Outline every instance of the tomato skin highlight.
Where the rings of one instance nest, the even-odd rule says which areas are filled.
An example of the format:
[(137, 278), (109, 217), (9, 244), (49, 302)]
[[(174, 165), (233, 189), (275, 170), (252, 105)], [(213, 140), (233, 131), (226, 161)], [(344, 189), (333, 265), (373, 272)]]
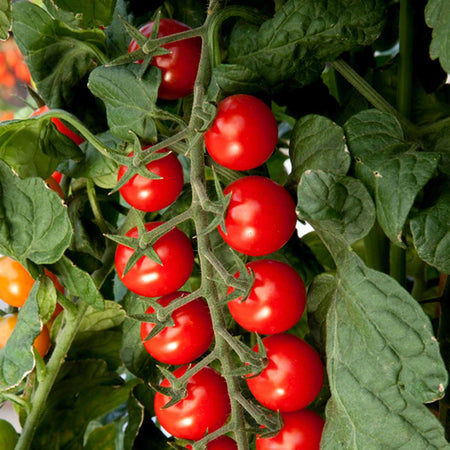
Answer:
[(216, 117), (211, 128), (204, 135), (205, 145), (210, 156), (219, 164), (233, 170), (249, 170), (257, 167), (265, 162), (272, 154), (276, 146), (278, 138), (278, 131), (276, 119), (268, 106), (258, 98), (244, 94), (237, 94), (226, 98), (219, 103)]
[[(225, 435), (223, 435), (207, 443), (206, 450), (238, 450), (238, 448), (236, 442), (231, 438)], [(192, 445), (187, 445), (186, 448), (188, 449), (192, 449)]]
[[(135, 265), (123, 276), (126, 265), (134, 250), (121, 244), (117, 246), (115, 257), (115, 265), (119, 277), (128, 289), (137, 294), (148, 297), (159, 297), (173, 292), (180, 288), (188, 279), (194, 266), (194, 255), (191, 243), (187, 236), (180, 230), (175, 227), (157, 240), (153, 247), (161, 260), (162, 266), (145, 256), (141, 257)], [(145, 224), (146, 231), (150, 231), (162, 224), (164, 222), (152, 222)], [(126, 236), (137, 238), (138, 234), (137, 226), (126, 232)]]
[(271, 438), (262, 438), (257, 435), (256, 442), (256, 450), (320, 450), (320, 443), (324, 425), (324, 421), (319, 415), (312, 411), (304, 409), (295, 412), (285, 413), (281, 415), (284, 423), (283, 427), (277, 435)]
[[(18, 317), (17, 313), (6, 315), (0, 318), (0, 349), (5, 346), (15, 327), (17, 323)], [(43, 359), (48, 352), (50, 348), (50, 337), (49, 332), (47, 326), (44, 325), (39, 335), (35, 339), (33, 344), (35, 348)]]
[[(284, 332), (295, 325), (301, 317), (304, 311), (306, 303), (306, 290), (302, 279), (294, 269), (283, 262), (272, 260), (256, 260), (246, 264), (248, 272), (253, 271), (255, 280), (248, 298), (242, 302), (242, 296), (227, 303), (232, 317), (244, 328), (249, 331), (261, 334), (275, 334)], [(234, 289), (230, 287), (227, 294), (230, 294)]]
[(219, 225), (218, 230), (225, 242), (234, 249), (246, 255), (253, 256), (264, 256), (279, 250), (289, 239), (294, 232), (297, 221), (294, 202), (285, 188), (268, 178), (260, 176), (248, 176), (236, 180), (226, 187), (224, 191), (225, 196), (231, 192), (231, 198), (225, 218), (226, 234)]
[[(177, 157), (172, 152), (160, 159), (153, 161), (146, 165), (147, 169), (152, 172), (163, 178), (161, 179), (150, 179), (137, 174), (132, 178), (123, 186), (119, 190), (122, 196), (131, 206), (142, 211), (151, 212), (159, 211), (173, 203), (178, 197), (183, 187), (184, 179), (183, 169)], [(126, 172), (128, 168), (123, 165), (119, 168), (118, 177), (119, 181)], [(168, 150), (164, 149), (158, 152), (167, 152)]]
[(35, 280), (31, 276), (27, 270), (18, 262), (7, 256), (0, 257), (0, 299), (11, 306), (18, 307), (22, 307), (29, 295)]
[[(56, 118), (52, 118), (51, 120), (54, 124), (58, 130), (60, 132), (68, 137), (77, 145), (79, 145), (84, 142), (84, 138), (78, 135), (71, 130), (63, 124), (60, 120)], [(31, 117), (37, 116), (46, 112), (50, 110), (48, 106), (44, 105), (33, 112), (30, 116)]]
[[(186, 96), (192, 93), (197, 74), (201, 51), (201, 38), (196, 37), (185, 39), (164, 45), (163, 47), (171, 52), (165, 55), (156, 56), (152, 58), (151, 64), (159, 68), (162, 73), (162, 78), (158, 93), (159, 98), (167, 100), (175, 100)], [(172, 19), (162, 18), (159, 23), (158, 38), (190, 30), (191, 28), (184, 24), (176, 20)], [(149, 22), (140, 28), (140, 32), (147, 37), (150, 37), (154, 22)], [(129, 45), (128, 52), (136, 51), (139, 47), (135, 40), (132, 40)], [(140, 59), (139, 63), (143, 63)]]
[[(163, 428), (172, 435), (181, 439), (198, 440), (202, 438), (207, 431), (211, 433), (221, 427), (226, 421), (231, 411), (231, 407), (225, 380), (217, 371), (209, 367), (204, 367), (189, 379), (187, 385), (187, 396), (176, 404), (167, 408), (161, 409), (171, 398), (158, 392), (154, 396), (154, 406), (156, 417)], [(172, 372), (179, 379), (186, 371), (189, 366), (183, 366)], [(165, 378), (160, 385), (168, 388), (171, 384)]]
[[(290, 412), (302, 409), (311, 403), (319, 393), (323, 383), (324, 373), (323, 367), (320, 357), (312, 347), (300, 338), (289, 334), (277, 334), (263, 338), (263, 342), (269, 362), (266, 368), (258, 375), (254, 377), (247, 377), (247, 385), (254, 396), (262, 405), (271, 410), (283, 412)], [(257, 351), (257, 344), (253, 349)]]
[[(209, 309), (205, 301), (201, 298), (197, 298), (178, 308), (172, 313), (172, 317), (175, 323), (174, 327), (166, 327), (154, 337), (148, 340), (145, 339), (153, 329), (155, 324), (148, 322), (141, 322), (141, 338), (144, 346), (149, 353), (151, 355), (160, 362), (177, 365), (189, 363), (201, 356), (211, 345), (214, 335)], [(178, 291), (160, 298), (158, 301), (162, 306), (166, 306), (179, 297), (188, 295), (188, 292)], [(147, 314), (155, 312), (151, 305), (146, 311)]]

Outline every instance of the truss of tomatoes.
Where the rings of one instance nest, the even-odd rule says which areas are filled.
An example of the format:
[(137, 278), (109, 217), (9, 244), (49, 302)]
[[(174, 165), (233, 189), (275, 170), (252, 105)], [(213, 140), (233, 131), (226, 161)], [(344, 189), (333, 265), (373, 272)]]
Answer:
[[(257, 401), (267, 408), (282, 413), (284, 424), (277, 436), (270, 438), (257, 437), (256, 444), (259, 449), (319, 448), (324, 419), (305, 409), (318, 395), (323, 383), (324, 373), (321, 359), (314, 349), (303, 340), (286, 332), (298, 322), (304, 312), (306, 301), (306, 290), (302, 279), (293, 268), (282, 262), (268, 258), (253, 260), (245, 266), (254, 276), (254, 282), (246, 301), (239, 297), (228, 303), (229, 311), (238, 324), (246, 330), (268, 336), (262, 340), (269, 363), (259, 375), (246, 377), (247, 386)], [(294, 202), (287, 190), (269, 178), (251, 175), (239, 178), (224, 189), (224, 195), (232, 194), (224, 219), (225, 227), (218, 230), (224, 241), (235, 250), (251, 257), (266, 257), (284, 246), (295, 231), (297, 221)], [(249, 95), (237, 94), (227, 98), (218, 104), (215, 120), (204, 136), (206, 150), (216, 162), (231, 170), (251, 170), (265, 163), (276, 147), (278, 134), (277, 122), (269, 107), (259, 99)], [(116, 252), (116, 267), (118, 275), (127, 288), (139, 295), (158, 298), (157, 302), (164, 307), (190, 293), (179, 290), (189, 278), (194, 264), (194, 255), (190, 241), (180, 229), (174, 228), (157, 240), (153, 247), (160, 259), (160, 264), (143, 255), (126, 274), (125, 268), (134, 250), (119, 243)], [(225, 425), (231, 410), (226, 383), (222, 376), (212, 368), (206, 366), (189, 378), (186, 388), (187, 396), (174, 405), (164, 408), (170, 398), (158, 392), (154, 402), (156, 416), (161, 426), (179, 439), (197, 440)], [(148, 338), (155, 326), (152, 322), (141, 322), (141, 340), (148, 353), (161, 363), (183, 365), (172, 373), (180, 378), (195, 360), (201, 357), (210, 347), (214, 337), (213, 326), (206, 301), (198, 297), (172, 312), (173, 325)], [(176, 156), (164, 149), (167, 155), (148, 164), (146, 169), (160, 176), (157, 180), (136, 175), (120, 188), (120, 193), (131, 206), (142, 211), (153, 212), (169, 206), (176, 200), (183, 187), (183, 171)], [(161, 69), (163, 75), (158, 97), (168, 100), (184, 97), (192, 92), (200, 55), (200, 41), (194, 38), (164, 45), (171, 53), (153, 58), (151, 63)], [(160, 19), (158, 37), (188, 30), (186, 26), (170, 19)], [(237, 448), (236, 442), (225, 436), (209, 443), (207, 448)], [(151, 22), (139, 30), (148, 38), (155, 23)], [(147, 232), (156, 229), (162, 222), (145, 223)], [(179, 81), (179, 65), (190, 68)], [(125, 235), (138, 238), (138, 230), (134, 227)], [(128, 48), (131, 53), (140, 47), (133, 40)], [(118, 177), (119, 181), (128, 169), (122, 165)], [(160, 385), (167, 388), (171, 384), (165, 378)], [(148, 307), (146, 314), (155, 313), (153, 307)], [(182, 57), (190, 60), (188, 65)], [(228, 295), (234, 291), (230, 286)]]

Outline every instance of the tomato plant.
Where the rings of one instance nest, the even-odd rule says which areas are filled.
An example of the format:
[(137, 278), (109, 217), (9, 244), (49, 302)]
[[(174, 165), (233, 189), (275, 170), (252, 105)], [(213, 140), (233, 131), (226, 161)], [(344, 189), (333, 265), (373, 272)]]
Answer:
[[(0, 351), (0, 403), (13, 402), (22, 426), (16, 449), (179, 448), (212, 449), (216, 446), (241, 450), (303, 446), (350, 449), (447, 449), (450, 432), (448, 395), (450, 274), (449, 54), (450, 32), (446, 0), (387, 2), (383, 0), (179, 1), (138, 2), (130, 0), (20, 2), (3, 0), (0, 27), (0, 88), (0, 150), (0, 316), (7, 327), (9, 315), (18, 314), (14, 332)], [(31, 348), (43, 329), (50, 330), (52, 349), (43, 359)], [(13, 100), (12, 89), (18, 78), (26, 84)], [(45, 185), (45, 180), (64, 193), (64, 201)], [(9, 52), (10, 33), (20, 50)]]
[[(162, 426), (170, 433), (179, 438), (197, 440), (202, 438), (208, 430), (210, 434), (224, 424), (230, 413), (230, 404), (225, 380), (213, 368), (205, 367), (189, 378), (186, 386), (187, 394), (181, 401), (172, 406), (163, 408), (171, 398), (158, 392), (155, 395), (154, 405), (156, 417)], [(186, 365), (175, 370), (172, 374), (177, 378), (181, 377), (187, 370)], [(167, 387), (171, 384), (165, 378), (161, 383), (161, 387)]]
[[(153, 173), (159, 177), (158, 179), (150, 179), (138, 174), (134, 176), (126, 183), (119, 190), (124, 199), (132, 206), (142, 211), (152, 212), (160, 210), (172, 204), (178, 197), (181, 192), (183, 185), (183, 172), (181, 164), (173, 153), (169, 153), (164, 157), (146, 165), (147, 170)], [(119, 170), (118, 177), (119, 182), (126, 172), (126, 166), (122, 165)]]
[(278, 129), (276, 120), (271, 110), (258, 98), (243, 94), (238, 94), (226, 98), (219, 103), (216, 116), (213, 125), (204, 135), (206, 148), (211, 157), (222, 166), (235, 170), (249, 170), (261, 165), (270, 157), (276, 146), (278, 135)]
[[(248, 271), (253, 272), (255, 280), (249, 295), (245, 302), (241, 296), (229, 302), (228, 307), (234, 319), (247, 330), (261, 334), (274, 334), (286, 331), (295, 325), (300, 319), (304, 311), (306, 302), (306, 290), (302, 279), (292, 267), (285, 263), (273, 260), (255, 260), (246, 265)], [(228, 294), (233, 293), (233, 288), (229, 288)]]
[[(170, 327), (166, 327), (148, 341), (147, 337), (154, 328), (156, 324), (149, 322), (141, 322), (141, 338), (146, 349), (155, 359), (164, 363), (177, 365), (189, 363), (201, 356), (210, 346), (214, 335), (209, 310), (203, 299), (195, 299), (190, 302), (176, 309), (172, 314), (174, 325)], [(158, 303), (163, 306), (166, 306), (179, 297), (187, 296), (188, 292), (174, 292), (158, 299)], [(147, 315), (156, 311), (150, 306), (146, 311)]]
[[(194, 264), (194, 257), (192, 247), (188, 238), (181, 230), (174, 228), (156, 241), (154, 248), (162, 263), (154, 261), (146, 256), (141, 257), (137, 262), (128, 272), (124, 273), (127, 263), (134, 252), (131, 248), (120, 244), (117, 248), (115, 258), (115, 264), (119, 277), (128, 288), (139, 295), (150, 297), (155, 297), (172, 293), (178, 289), (186, 282), (190, 275)], [(162, 222), (153, 222), (145, 224), (146, 231), (150, 231), (160, 226)], [(138, 238), (138, 229), (134, 227), (126, 233), (126, 237)]]
[[(169, 100), (175, 100), (186, 96), (192, 93), (197, 73), (200, 56), (201, 42), (198, 38), (190, 38), (177, 41), (162, 46), (170, 52), (153, 58), (150, 63), (160, 69), (162, 78), (158, 93), (159, 98)], [(176, 20), (170, 19), (161, 19), (159, 22), (158, 33), (158, 37), (163, 37), (189, 30), (188, 26)], [(146, 37), (150, 37), (155, 22), (149, 22), (140, 28), (140, 32)], [(134, 39), (129, 44), (128, 52), (132, 52), (140, 48)]]
[(263, 339), (263, 344), (267, 353), (268, 363), (261, 374), (247, 378), (248, 387), (258, 401), (271, 410), (285, 412), (292, 412), (308, 406), (318, 395), (322, 386), (324, 376), (322, 363), (316, 351), (307, 343), (294, 335), (286, 334), (277, 334)]
[(287, 191), (277, 183), (267, 178), (259, 176), (250, 176), (240, 178), (226, 187), (223, 195), (232, 194), (224, 222), (226, 230), (219, 226), (220, 234), (228, 245), (234, 249), (247, 255), (256, 256), (268, 255), (280, 249), (289, 239), (294, 231), (296, 223), (295, 204)]
[(271, 438), (265, 438), (257, 437), (256, 442), (256, 450), (280, 450), (288, 448), (294, 450), (319, 450), (323, 427), (324, 427), (324, 421), (319, 415), (312, 411), (304, 409), (303, 410), (282, 414), (283, 426), (278, 434)]

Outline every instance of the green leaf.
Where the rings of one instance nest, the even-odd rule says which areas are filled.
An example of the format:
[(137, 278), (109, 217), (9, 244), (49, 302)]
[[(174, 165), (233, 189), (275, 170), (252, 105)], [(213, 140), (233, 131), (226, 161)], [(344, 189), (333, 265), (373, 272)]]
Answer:
[(8, 39), (9, 35), (9, 31), (11, 27), (11, 0), (0, 0), (0, 40), (4, 40)]
[(442, 67), (446, 72), (450, 72), (450, 25), (449, 4), (448, 0), (429, 0), (425, 8), (425, 19), (428, 26), (433, 28), (432, 41), (430, 47), (430, 55), (433, 60), (439, 58)]
[(307, 170), (303, 175), (298, 186), (298, 201), (297, 212), (300, 218), (309, 222), (315, 228), (315, 223), (320, 223), (320, 227), (327, 232), (338, 235), (349, 244), (353, 243), (362, 238), (371, 230), (375, 220), (375, 211), (371, 197), (361, 181), (350, 177), (340, 177), (334, 174), (318, 170), (314, 171)]
[(43, 325), (39, 313), (39, 307), (37, 298), (40, 283), (36, 282), (33, 286), (28, 298), (24, 305), (19, 312), (17, 322), (13, 332), (4, 347), (0, 349), (0, 391), (5, 391), (18, 385), (31, 371), (35, 367), (35, 362), (33, 354), (33, 343), (35, 339), (39, 334)]
[(91, 276), (87, 273), (75, 266), (68, 258), (64, 256), (53, 266), (61, 279), (62, 283), (71, 295), (78, 297), (97, 310), (103, 311), (105, 307), (105, 304), (102, 296), (98, 290)]
[(435, 204), (430, 207), (419, 212), (411, 218), (410, 225), (414, 243), (418, 254), (421, 259), (432, 266), (445, 273), (450, 273), (450, 192), (448, 187), (438, 199)]
[(39, 307), (40, 315), (42, 319), (43, 323), (47, 323), (51, 318), (55, 310), (56, 305), (57, 301), (57, 294), (55, 286), (52, 280), (47, 276), (39, 276), (39, 288), (36, 297)]
[[(79, 25), (83, 28), (95, 28), (101, 25), (104, 26), (110, 25), (116, 2), (115, 0), (51, 0), (57, 9), (61, 9), (65, 11), (72, 12), (75, 16), (76, 14), (79, 21)], [(46, 4), (51, 2), (45, 1)]]
[[(155, 360), (151, 357), (142, 344), (140, 334), (141, 322), (127, 318), (122, 325), (123, 333), (123, 337), (121, 351), (121, 358), (127, 369), (132, 373), (143, 380), (157, 383), (159, 379), (159, 373), (156, 368)], [(141, 300), (139, 302), (134, 294), (128, 293), (123, 301), (123, 305), (128, 315), (137, 314), (144, 314), (149, 304)]]
[(70, 138), (59, 132), (51, 121), (50, 117), (41, 118), (37, 117), (32, 119), (15, 121), (4, 123), (0, 123), (0, 158), (8, 164), (22, 178), (34, 176), (39, 176), (45, 179), (51, 175), (61, 160), (66, 160), (72, 158), (79, 158), (82, 154), (79, 148)]
[(54, 20), (45, 10), (30, 2), (22, 1), (14, 4), (13, 13), (13, 31), (20, 49), (23, 54), (39, 93), (49, 106), (53, 108), (65, 108), (74, 102), (80, 101), (78, 85), (85, 82), (86, 77), (99, 63), (104, 57), (101, 53), (105, 46), (105, 33), (99, 28), (87, 30), (73, 29), (59, 20)]
[(307, 115), (298, 120), (292, 132), (289, 151), (292, 164), (292, 172), (289, 178), (296, 181), (300, 180), (302, 174), (308, 169), (329, 171), (338, 175), (346, 175), (350, 166), (351, 158), (349, 153), (345, 146), (345, 140), (344, 133), (341, 127), (337, 125), (327, 118), (319, 115)]
[(213, 69), (213, 80), (220, 88), (224, 94), (232, 94), (237, 92), (242, 93), (253, 94), (259, 92), (268, 90), (258, 73), (256, 73), (250, 69), (242, 65), (234, 64), (221, 64)]
[(59, 448), (68, 448), (79, 449), (83, 448), (83, 438), (87, 427), (91, 421), (101, 417), (118, 407), (127, 401), (134, 386), (139, 382), (135, 380), (125, 383), (116, 372), (109, 371), (103, 361), (93, 360), (66, 362), (62, 368), (46, 402), (46, 406), (44, 410), (33, 440), (33, 447), (42, 449), (55, 450)]
[[(143, 406), (134, 395), (131, 395), (127, 405), (128, 419), (127, 426), (124, 435), (124, 439), (123, 446), (124, 450), (131, 450), (134, 448), (134, 444), (136, 437), (143, 422), (144, 418), (144, 408)], [(139, 388), (137, 386), (134, 391), (135, 391)]]
[[(298, 212), (316, 210), (310, 220), (316, 231), (332, 254), (336, 264), (336, 274), (319, 275), (308, 292), (308, 317), (315, 330), (313, 335), (320, 348), (325, 341), (331, 396), (326, 408), (327, 421), (321, 445), (324, 449), (362, 449), (448, 448), (441, 424), (422, 403), (432, 402), (443, 397), (447, 381), (447, 374), (430, 321), (419, 304), (393, 279), (385, 274), (368, 268), (350, 247), (347, 228), (342, 229), (352, 211), (339, 206), (354, 196), (342, 192), (334, 196), (328, 194), (335, 191), (328, 183), (328, 189), (321, 189), (308, 172), (303, 175), (299, 188)], [(323, 219), (321, 209), (310, 208), (311, 198), (301, 195), (305, 182), (315, 188), (314, 204), (335, 213), (331, 224), (327, 213)], [(342, 182), (335, 178), (335, 183), (340, 187)]]
[(98, 449), (107, 450), (115, 450), (116, 448), (115, 442), (117, 433), (116, 430), (116, 423), (111, 423), (109, 424), (95, 428), (89, 435), (86, 445), (84, 447), (85, 450), (94, 450)]
[(403, 141), (400, 126), (394, 117), (376, 110), (366, 110), (354, 116), (346, 123), (345, 127), (350, 151), (355, 158), (359, 167), (361, 178), (373, 189), (376, 201), (378, 223), (392, 242), (402, 246), (402, 234), (404, 226), (416, 197), (433, 175), (438, 165), (439, 155), (435, 153), (417, 151), (414, 146)]
[(133, 142), (133, 136), (131, 131), (143, 139), (150, 142), (156, 141), (157, 135), (155, 120), (159, 111), (156, 105), (158, 90), (161, 78), (161, 70), (151, 65), (141, 78), (142, 65), (132, 63), (126, 66), (100, 66), (90, 74), (88, 86), (92, 93), (104, 101), (107, 109), (107, 118), (111, 132), (120, 139)]
[(101, 331), (116, 327), (122, 324), (125, 319), (125, 312), (119, 304), (113, 301), (106, 300), (104, 303), (105, 305), (105, 309), (101, 311), (96, 310), (91, 307), (89, 307), (80, 324), (78, 331), (79, 333), (91, 331)]
[(23, 180), (13, 174), (11, 170), (4, 162), (0, 160), (0, 252), (20, 261), (28, 259), (38, 264), (51, 264), (60, 258), (69, 245), (72, 235), (72, 230), (66, 209), (57, 193), (49, 189), (41, 178), (28, 178)]
[(367, 45), (373, 42), (381, 32), (384, 20), (385, 3), (379, 0), (336, 0), (331, 7), (327, 0), (289, 0), (277, 11), (272, 19), (265, 22), (260, 26), (240, 22), (232, 31), (227, 62), (244, 66), (256, 73), (272, 87), (283, 81), (292, 79), (300, 85), (305, 85), (319, 76), (326, 62), (334, 60), (344, 51), (348, 51), (361, 45)]

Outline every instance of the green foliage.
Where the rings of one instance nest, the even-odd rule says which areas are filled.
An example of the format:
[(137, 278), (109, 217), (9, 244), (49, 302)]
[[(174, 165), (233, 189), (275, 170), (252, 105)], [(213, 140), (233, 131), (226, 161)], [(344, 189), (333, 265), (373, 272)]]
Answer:
[(450, 21), (448, 13), (449, 3), (445, 0), (429, 0), (425, 9), (425, 16), (428, 26), (433, 27), (433, 39), (430, 48), (430, 56), (434, 59), (439, 58), (441, 64), (444, 70), (450, 73), (450, 58), (449, 43)]
[(11, 4), (10, 0), (1, 0), (0, 3), (0, 39), (4, 40), (8, 38), (11, 25)]

